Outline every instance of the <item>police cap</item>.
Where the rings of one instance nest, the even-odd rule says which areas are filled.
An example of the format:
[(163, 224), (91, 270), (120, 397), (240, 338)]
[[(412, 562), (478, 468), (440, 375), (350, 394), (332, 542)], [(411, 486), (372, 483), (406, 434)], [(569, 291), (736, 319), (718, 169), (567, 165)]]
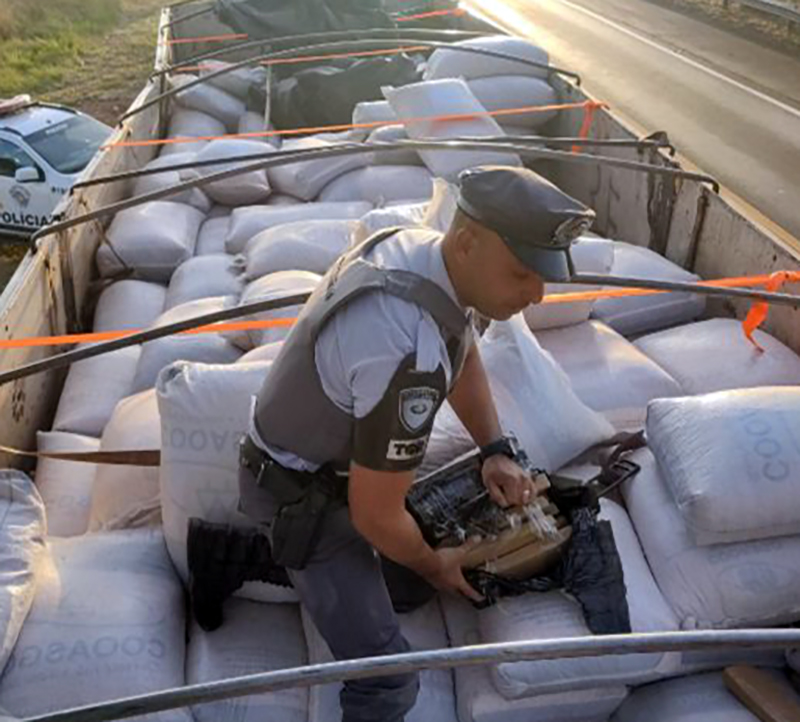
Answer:
[(590, 227), (595, 217), (592, 211), (534, 172), (524, 168), (504, 166), (481, 166), (463, 171), (459, 177), (458, 207), (471, 218), (498, 234), (521, 262), (548, 282), (564, 282), (572, 276), (572, 266), (569, 250), (571, 242)]

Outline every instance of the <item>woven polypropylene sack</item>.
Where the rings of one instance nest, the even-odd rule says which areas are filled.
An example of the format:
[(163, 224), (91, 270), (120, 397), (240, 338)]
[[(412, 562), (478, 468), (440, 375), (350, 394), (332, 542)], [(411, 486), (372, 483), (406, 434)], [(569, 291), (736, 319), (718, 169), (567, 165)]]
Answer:
[[(249, 674), (258, 674), (303, 666), (308, 660), (299, 607), (295, 605), (261, 603), (235, 598), (225, 603), (225, 621), (221, 628), (210, 633), (203, 631), (195, 621), (191, 623), (187, 653), (187, 684), (201, 684)], [(309, 690), (301, 686), (274, 692), (235, 698), (195, 706), (192, 711), (197, 722), (263, 722), (268, 719), (283, 722), (307, 722)]]
[[(92, 463), (65, 461), (48, 458), (39, 458), (35, 474), (35, 483), (44, 503), (47, 517), (47, 527), (49, 535), (59, 537), (75, 536), (85, 533), (88, 529), (92, 494), (98, 465)], [(94, 452), (100, 450), (100, 439), (66, 432), (41, 432), (37, 433), (37, 448), (39, 452)]]
[[(92, 497), (89, 525), (89, 531), (110, 530), (151, 525), (160, 523), (159, 484), (158, 467), (100, 464), (97, 471)], [(100, 451), (139, 450), (158, 450), (161, 446), (159, 417), (155, 392), (151, 389), (123, 399), (117, 406), (102, 435)]]
[(424, 75), (424, 79), (457, 78), (471, 79), (506, 75), (525, 75), (537, 78), (547, 78), (549, 73), (547, 69), (514, 60), (470, 52), (458, 51), (458, 47), (474, 48), (487, 50), (508, 56), (547, 65), (550, 58), (544, 49), (525, 39), (503, 35), (496, 35), (460, 41), (447, 48), (437, 48), (429, 59)]
[(789, 348), (768, 333), (760, 330), (754, 331), (754, 339), (764, 349), (763, 353), (745, 337), (741, 323), (733, 319), (715, 318), (650, 334), (635, 340), (635, 345), (677, 380), (686, 394), (699, 394), (739, 388), (751, 388), (763, 386), (789, 386), (800, 385), (800, 358)]
[(164, 310), (166, 299), (166, 287), (160, 284), (130, 279), (124, 279), (110, 284), (100, 293), (94, 315), (93, 332), (125, 330), (140, 330), (151, 324)]
[(177, 306), (200, 299), (218, 296), (239, 295), (244, 287), (245, 258), (219, 253), (217, 254), (208, 254), (190, 259), (178, 267), (171, 278), (164, 305), (164, 310), (169, 310)]
[(351, 171), (339, 177), (326, 186), (319, 194), (318, 201), (325, 202), (367, 201), (376, 206), (382, 206), (393, 202), (421, 200), (428, 200), (433, 192), (433, 180), (429, 171), (422, 167), (414, 166), (377, 165)]
[[(472, 137), (503, 136), (504, 132), (495, 120), (485, 114), (486, 110), (476, 98), (464, 81), (459, 79), (424, 81), (396, 88), (384, 88), (384, 93), (399, 119), (403, 123), (410, 138), (432, 140), (466, 136)], [(489, 151), (433, 150), (419, 150), (420, 157), (433, 175), (453, 181), (462, 170), (481, 165), (522, 165), (516, 154)], [(462, 114), (466, 115), (477, 114), (472, 119), (461, 118), (448, 120), (418, 120), (422, 118)]]
[(684, 629), (737, 628), (788, 624), (800, 620), (800, 537), (794, 536), (700, 547), (695, 544), (649, 449), (632, 453), (630, 459), (641, 466), (641, 471), (622, 487), (626, 504), (654, 577)]
[(220, 217), (207, 217), (199, 229), (195, 252), (196, 257), (208, 255), (221, 254), (225, 254), (225, 242), (230, 222), (230, 218), (228, 214)]
[[(173, 167), (194, 162), (198, 155), (194, 152), (176, 152), (165, 156), (159, 156), (144, 167), (145, 170), (163, 169), (158, 173), (141, 176), (135, 180), (133, 195), (138, 196), (162, 190), (197, 177), (198, 173), (193, 169), (171, 170)], [(183, 190), (166, 197), (165, 200), (188, 204), (206, 214), (211, 208), (211, 201), (201, 188), (195, 187)]]
[[(2, 470), (0, 474), (0, 675), (8, 662), (32, 605), (38, 578), (40, 574), (45, 552), (44, 539), (46, 532), (45, 508), (35, 486), (24, 473), (12, 470)], [(0, 697), (2, 697), (2, 687), (0, 683)]]
[(721, 392), (695, 397), (656, 400), (648, 406), (647, 429), (649, 445), (657, 460), (663, 476), (694, 540), (699, 546), (800, 534), (800, 387), (767, 387), (763, 388)]
[[(454, 669), (458, 717), (460, 722), (573, 722), (607, 722), (609, 716), (627, 696), (627, 688), (623, 686), (596, 687), (566, 692), (544, 694), (512, 700), (505, 699), (494, 687), (488, 666), (467, 666)], [(444, 596), (442, 600), (447, 630), (451, 645), (455, 647), (476, 645), (481, 643), (476, 610), (465, 600)]]
[[(0, 708), (16, 717), (31, 717), (71, 708), (179, 687), (185, 685), (185, 604), (183, 591), (164, 547), (162, 532), (154, 529), (93, 534), (67, 539), (50, 539), (42, 570), (38, 575), (35, 599), (13, 654), (0, 681)], [(181, 709), (130, 718), (138, 722), (192, 722), (188, 710)]]
[[(474, 95), (487, 111), (510, 111), (522, 108), (535, 108), (558, 105), (558, 95), (552, 86), (544, 80), (538, 78), (519, 75), (504, 75), (470, 80), (467, 84)], [(496, 117), (497, 122), (508, 132), (507, 127), (524, 128), (529, 131), (538, 129), (557, 115), (557, 109), (502, 113)]]
[[(254, 204), (262, 202), (270, 195), (271, 190), (265, 169), (255, 169), (223, 179), (203, 184), (203, 191), (217, 203), (230, 206), (238, 206)], [(197, 161), (201, 162), (257, 155), (272, 151), (272, 147), (256, 140), (229, 138), (222, 138), (211, 141), (197, 154)], [(232, 161), (227, 163), (220, 163), (198, 169), (198, 174), (207, 175), (257, 163), (259, 159), (254, 158), (249, 160)]]

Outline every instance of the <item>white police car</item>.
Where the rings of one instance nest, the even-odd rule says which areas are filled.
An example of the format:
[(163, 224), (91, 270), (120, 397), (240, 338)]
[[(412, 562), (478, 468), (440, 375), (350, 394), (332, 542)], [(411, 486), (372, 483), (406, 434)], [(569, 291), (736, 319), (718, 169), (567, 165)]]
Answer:
[(26, 236), (50, 222), (52, 211), (112, 131), (110, 127), (81, 112), (59, 105), (31, 101), (27, 95), (0, 102), (0, 233)]

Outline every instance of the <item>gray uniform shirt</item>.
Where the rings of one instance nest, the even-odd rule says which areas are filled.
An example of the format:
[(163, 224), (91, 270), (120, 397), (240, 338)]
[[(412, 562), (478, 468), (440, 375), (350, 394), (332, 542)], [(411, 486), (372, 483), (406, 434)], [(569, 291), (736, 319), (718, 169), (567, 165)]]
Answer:
[[(402, 360), (411, 353), (416, 353), (416, 371), (434, 372), (440, 365), (444, 368), (449, 385), (452, 372), (450, 361), (440, 330), (430, 314), (417, 305), (383, 292), (376, 292), (361, 296), (335, 314), (319, 335), (315, 348), (316, 365), (325, 394), (337, 407), (358, 419), (366, 417), (383, 397)], [(442, 251), (442, 234), (433, 230), (417, 228), (400, 231), (389, 241), (379, 244), (365, 257), (380, 267), (412, 271), (436, 283), (458, 304), (457, 298), (445, 266)], [(280, 448), (264, 444), (251, 423), (250, 432), (256, 442), (281, 464), (289, 468), (313, 471), (318, 466)]]

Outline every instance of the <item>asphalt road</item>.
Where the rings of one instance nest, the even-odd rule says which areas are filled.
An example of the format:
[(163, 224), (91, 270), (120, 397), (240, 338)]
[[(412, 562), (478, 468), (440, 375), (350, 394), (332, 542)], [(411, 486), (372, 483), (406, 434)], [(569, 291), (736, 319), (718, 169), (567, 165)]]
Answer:
[(644, 133), (665, 129), (684, 159), (717, 178), (726, 190), (743, 199), (795, 237), (800, 238), (800, 57), (791, 57), (644, 0), (468, 0), (474, 8), (515, 33), (527, 36), (548, 50), (553, 63), (580, 73), (587, 92), (610, 103), (615, 113)]

